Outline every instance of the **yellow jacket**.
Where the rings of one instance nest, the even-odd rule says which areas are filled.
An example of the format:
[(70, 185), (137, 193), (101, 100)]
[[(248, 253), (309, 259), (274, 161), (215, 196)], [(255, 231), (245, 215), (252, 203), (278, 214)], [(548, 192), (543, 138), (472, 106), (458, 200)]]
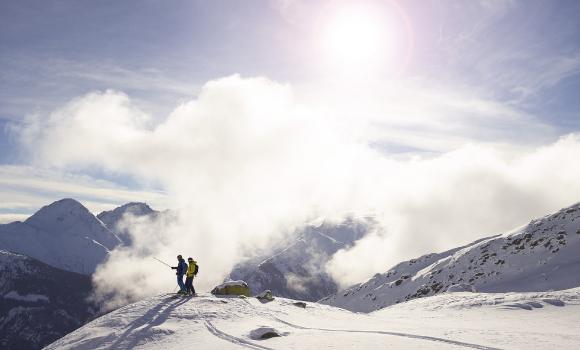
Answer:
[(196, 262), (194, 261), (190, 261), (188, 267), (186, 274), (186, 277), (193, 277), (195, 272)]

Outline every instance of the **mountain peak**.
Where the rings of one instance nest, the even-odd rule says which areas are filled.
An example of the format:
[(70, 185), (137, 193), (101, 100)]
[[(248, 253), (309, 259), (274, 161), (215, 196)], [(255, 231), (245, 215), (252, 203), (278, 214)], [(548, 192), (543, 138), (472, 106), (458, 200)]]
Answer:
[(113, 218), (117, 219), (124, 215), (125, 213), (129, 213), (136, 216), (140, 216), (147, 215), (151, 214), (155, 212), (148, 204), (141, 202), (130, 202), (114, 209), (109, 211), (104, 211), (98, 214), (97, 217), (106, 224)]
[(130, 245), (132, 241), (131, 235), (127, 228), (119, 227), (119, 222), (120, 224), (126, 215), (137, 217), (142, 217), (147, 216), (154, 217), (159, 213), (151, 208), (146, 203), (140, 202), (130, 202), (109, 211), (104, 211), (98, 214), (97, 217), (105, 226), (118, 235), (118, 236), (125, 244)]
[(53, 207), (64, 208), (82, 208), (86, 209), (80, 202), (72, 198), (65, 198), (58, 200), (44, 207), (50, 207), (55, 208)]
[(43, 207), (24, 222), (32, 226), (45, 229), (48, 227), (62, 227), (72, 220), (76, 221), (79, 219), (83, 220), (92, 219), (93, 216), (88, 209), (79, 202), (71, 198), (64, 198)]

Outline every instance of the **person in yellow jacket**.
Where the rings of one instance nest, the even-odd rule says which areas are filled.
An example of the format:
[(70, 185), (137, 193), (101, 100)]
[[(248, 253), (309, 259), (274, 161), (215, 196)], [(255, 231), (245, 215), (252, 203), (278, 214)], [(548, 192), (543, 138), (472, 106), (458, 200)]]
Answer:
[(193, 283), (193, 279), (197, 273), (198, 269), (197, 268), (197, 263), (190, 256), (188, 259), (188, 268), (186, 274), (186, 279), (185, 284), (186, 290), (186, 294), (193, 295), (193, 297), (196, 293), (192, 283)]

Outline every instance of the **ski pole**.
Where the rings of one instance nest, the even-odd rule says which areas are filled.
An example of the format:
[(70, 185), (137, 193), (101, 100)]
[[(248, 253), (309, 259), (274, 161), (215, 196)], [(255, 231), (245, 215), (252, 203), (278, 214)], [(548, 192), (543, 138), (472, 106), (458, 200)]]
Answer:
[(167, 266), (171, 267), (170, 265), (166, 263), (155, 257), (152, 258)]

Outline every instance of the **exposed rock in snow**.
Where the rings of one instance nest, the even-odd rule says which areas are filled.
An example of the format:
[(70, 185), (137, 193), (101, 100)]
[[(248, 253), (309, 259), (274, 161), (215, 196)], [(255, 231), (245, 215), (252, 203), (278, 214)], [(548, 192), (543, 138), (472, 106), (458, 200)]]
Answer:
[(580, 225), (580, 203), (540, 219), (534, 220), (524, 227), (506, 234), (494, 236), (477, 241), (469, 245), (438, 254), (430, 254), (398, 264), (384, 274), (378, 274), (366, 282), (354, 286), (321, 300), (321, 302), (355, 311), (369, 312), (391, 305), (422, 297), (434, 295), (445, 291), (453, 284), (468, 284), (483, 292), (518, 292), (560, 290), (580, 286)]
[(290, 334), (287, 332), (281, 332), (271, 327), (263, 326), (253, 330), (249, 333), (249, 337), (252, 339), (257, 340), (269, 339), (271, 338), (284, 336)]
[(256, 298), (265, 301), (272, 301), (274, 298), (272, 293), (270, 290), (266, 290), (260, 293), (255, 296)]
[(306, 308), (306, 303), (301, 301), (296, 301), (298, 302), (294, 302), (293, 305), (301, 308)]

